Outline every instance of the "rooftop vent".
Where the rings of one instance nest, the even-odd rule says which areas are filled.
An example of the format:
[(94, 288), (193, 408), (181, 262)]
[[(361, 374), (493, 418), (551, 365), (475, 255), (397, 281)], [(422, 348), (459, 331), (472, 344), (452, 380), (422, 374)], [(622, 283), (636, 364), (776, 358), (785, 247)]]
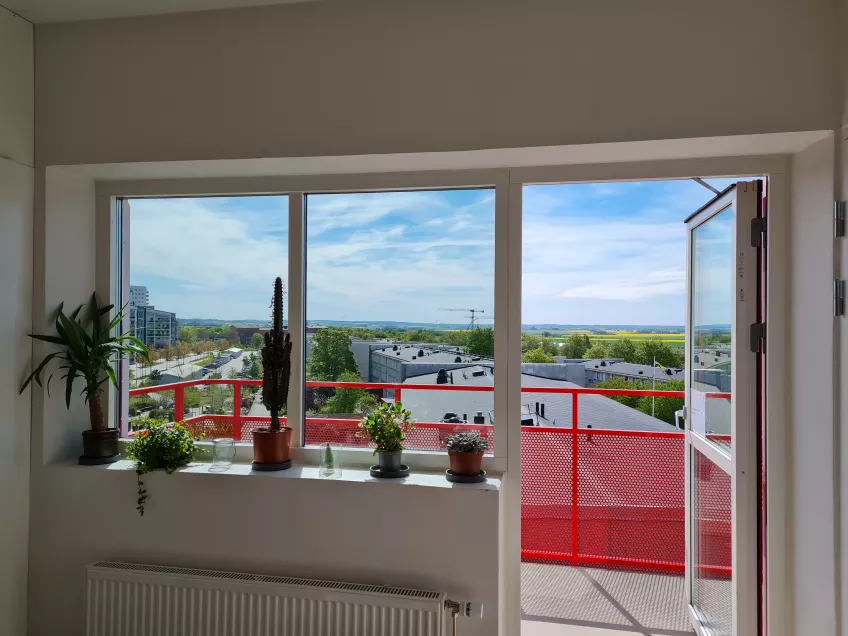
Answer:
[(606, 367), (607, 365), (605, 361), (601, 361), (600, 364), (601, 367)]
[(448, 384), (448, 377), (447, 373), (445, 369), (440, 369), (437, 374), (436, 384)]
[(395, 354), (399, 356), (402, 354), (399, 352), (399, 351)]
[(397, 351), (398, 350), (398, 346), (396, 345), (394, 345), (392, 349), (393, 351)]
[(412, 356), (412, 360), (415, 360), (416, 358), (416, 356)]
[(418, 354), (419, 357), (423, 357), (425, 354), (423, 349), (419, 349)]
[(643, 370), (639, 370), (638, 373), (639, 375), (640, 373), (640, 375), (644, 373), (644, 371)]
[(456, 363), (461, 363), (462, 361), (461, 357), (459, 356), (457, 356), (454, 361)]
[(476, 424), (485, 424), (485, 418), (482, 411), (477, 411), (473, 419), (473, 423)]
[(483, 370), (480, 370), (472, 372), (472, 377), (480, 377), (485, 375), (485, 371)]

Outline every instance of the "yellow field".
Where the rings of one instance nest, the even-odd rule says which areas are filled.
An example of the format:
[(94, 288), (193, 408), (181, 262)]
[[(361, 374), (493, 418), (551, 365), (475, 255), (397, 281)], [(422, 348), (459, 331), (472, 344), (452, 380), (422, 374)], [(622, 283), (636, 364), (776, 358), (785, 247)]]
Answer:
[[(642, 333), (634, 331), (617, 331), (603, 334), (595, 333), (585, 329), (573, 329), (551, 332), (547, 339), (558, 343), (563, 341), (571, 335), (584, 335), (588, 337), (591, 342), (610, 342), (623, 339), (639, 341), (644, 340), (648, 340), (664, 342), (673, 348), (682, 348), (685, 343), (685, 333)], [(528, 333), (545, 337), (542, 333), (531, 331), (526, 332)]]

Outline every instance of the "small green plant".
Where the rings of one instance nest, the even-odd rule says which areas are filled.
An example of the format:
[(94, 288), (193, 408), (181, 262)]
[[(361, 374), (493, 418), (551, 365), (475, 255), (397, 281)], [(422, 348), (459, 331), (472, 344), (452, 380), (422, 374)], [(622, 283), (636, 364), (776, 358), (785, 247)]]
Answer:
[(448, 436), (445, 441), (448, 451), (454, 452), (471, 453), (475, 453), (487, 450), (489, 443), (487, 439), (481, 437), (479, 432), (476, 431), (472, 432), (466, 432), (453, 434)]
[(415, 422), (411, 416), (411, 412), (403, 408), (402, 403), (397, 402), (393, 404), (382, 403), (375, 412), (368, 415), (359, 425), (359, 430), (356, 435), (362, 439), (369, 439), (376, 447), (374, 453), (402, 451), (404, 447), (403, 443), (408, 432), (414, 428)]
[(126, 456), (135, 462), (138, 488), (137, 495), (137, 508), (139, 515), (143, 516), (148, 495), (142, 480), (143, 475), (157, 468), (163, 468), (167, 474), (171, 474), (179, 466), (188, 462), (197, 454), (208, 452), (197, 447), (195, 438), (180, 424), (169, 425), (165, 419), (145, 418), (147, 427), (136, 432), (135, 438), (126, 447)]
[(324, 468), (330, 469), (334, 469), (336, 466), (336, 454), (328, 442), (323, 450), (322, 457), (322, 464)]

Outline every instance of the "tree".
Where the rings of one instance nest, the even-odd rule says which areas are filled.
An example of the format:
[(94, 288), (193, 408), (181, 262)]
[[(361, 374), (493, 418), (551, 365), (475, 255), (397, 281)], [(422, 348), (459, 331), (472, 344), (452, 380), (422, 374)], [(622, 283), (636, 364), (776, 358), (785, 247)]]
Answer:
[(526, 353), (532, 350), (541, 348), (542, 346), (543, 340), (541, 336), (530, 334), (522, 334), (521, 340), (522, 346), (522, 353)]
[(313, 380), (336, 381), (344, 372), (357, 372), (357, 366), (351, 349), (352, 339), (344, 330), (337, 327), (329, 327), (319, 331), (313, 336), (312, 347), (307, 363), (307, 377)]
[[(355, 388), (337, 388), (335, 394), (327, 400), (321, 412), (325, 414), (359, 414), (370, 413), (377, 409), (378, 403), (377, 399), (365, 389)], [(339, 381), (344, 382), (360, 382), (361, 378), (358, 372), (347, 371), (341, 374)]]
[(684, 356), (682, 351), (673, 349), (664, 342), (657, 340), (644, 340), (635, 344), (635, 359), (632, 361), (641, 364), (653, 365), (654, 360), (664, 366), (682, 368), (684, 365)]
[(596, 342), (585, 352), (583, 357), (587, 359), (594, 359), (611, 358), (610, 347), (609, 343), (605, 341)]
[(229, 379), (237, 379), (238, 377), (238, 372), (234, 369), (230, 369), (228, 376)]
[(635, 362), (636, 356), (636, 347), (633, 341), (627, 338), (620, 338), (610, 343), (610, 356), (614, 358), (620, 358), (627, 362)]
[(441, 342), (457, 346), (467, 346), (469, 341), (469, 331), (459, 330), (454, 331), (452, 330), (442, 332), (441, 337)]
[(261, 379), (263, 371), (261, 361), (259, 357), (252, 354), (248, 371), (248, 375), (252, 378), (257, 379)]
[(468, 352), (473, 355), (491, 358), (494, 358), (494, 327), (476, 327), (469, 332), (469, 341), (467, 347)]
[(176, 354), (178, 358), (183, 358), (189, 355), (190, 351), (190, 347), (186, 343), (177, 341), (176, 350)]
[(581, 359), (590, 347), (588, 339), (585, 335), (573, 334), (568, 338), (560, 349), (559, 355), (561, 355), (571, 359)]
[(230, 346), (229, 340), (225, 339), (222, 338), (215, 341), (215, 346), (218, 350), (222, 351), (228, 349)]
[(251, 344), (252, 348), (257, 349), (261, 349), (264, 344), (264, 339), (261, 333), (256, 333), (251, 336)]
[[(641, 382), (628, 381), (621, 377), (614, 377), (608, 380), (596, 383), (594, 388), (629, 390), (644, 390), (650, 387)], [(610, 398), (634, 409), (639, 409), (642, 396), (618, 395), (610, 396)]]
[(527, 363), (556, 363), (556, 359), (545, 352), (543, 348), (539, 347), (523, 354), (522, 358), (522, 362)]
[[(653, 402), (654, 417), (670, 424), (676, 425), (674, 414), (684, 406), (684, 398), (656, 397)], [(672, 391), (682, 391), (686, 388), (683, 380), (670, 380), (661, 384), (657, 382), (657, 390)], [(652, 398), (648, 396), (644, 396), (640, 400), (638, 409), (646, 414), (650, 415), (652, 411)]]
[(161, 378), (162, 374), (161, 370), (157, 369), (153, 369), (149, 374), (149, 378), (152, 384), (156, 384)]

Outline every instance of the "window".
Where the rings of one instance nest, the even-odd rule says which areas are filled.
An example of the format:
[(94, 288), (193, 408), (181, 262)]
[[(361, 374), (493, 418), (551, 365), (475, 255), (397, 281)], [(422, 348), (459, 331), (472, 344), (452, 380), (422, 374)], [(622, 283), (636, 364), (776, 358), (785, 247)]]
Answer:
[(444, 438), (454, 431), (477, 427), (493, 444), (495, 191), (489, 188), (471, 189), (324, 194), (305, 195), (305, 367), (306, 371), (304, 444), (308, 446), (330, 441), (349, 446), (365, 446), (367, 441), (356, 438), (357, 423), (382, 402), (401, 401), (419, 423), (406, 442), (407, 449), (444, 450)]
[[(128, 328), (151, 349), (151, 363), (129, 360), (124, 375), (126, 391), (122, 419), (124, 433), (145, 424), (145, 417), (182, 421), (191, 431), (207, 438), (230, 436), (249, 442), (251, 429), (264, 425), (267, 414), (258, 396), (261, 361), (258, 354), (264, 331), (270, 327), (270, 304), (274, 277), (288, 278), (288, 196), (239, 196), (231, 197), (135, 199), (123, 202), (122, 231), (128, 251), (121, 256), (125, 266), (121, 289), (122, 304), (127, 304)], [(160, 385), (182, 383), (177, 390), (161, 391)], [(204, 384), (203, 380), (224, 381)]]

